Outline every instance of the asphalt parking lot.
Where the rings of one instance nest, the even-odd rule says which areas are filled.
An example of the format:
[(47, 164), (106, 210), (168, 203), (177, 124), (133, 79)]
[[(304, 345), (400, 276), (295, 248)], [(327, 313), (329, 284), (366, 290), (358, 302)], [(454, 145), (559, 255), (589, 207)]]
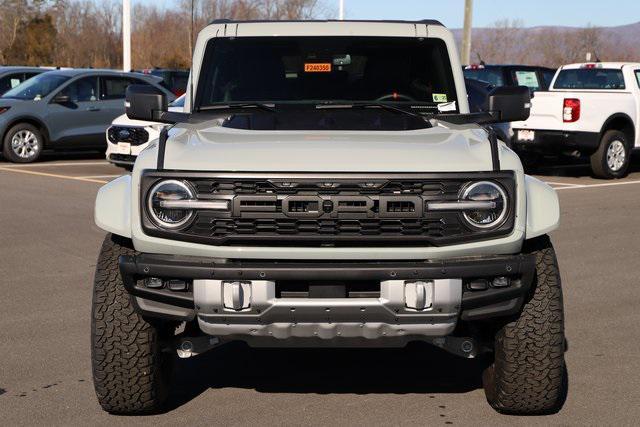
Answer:
[(479, 365), (420, 345), (398, 350), (254, 350), (234, 344), (184, 362), (178, 370), (170, 411), (160, 416), (129, 418), (106, 415), (98, 406), (91, 381), (89, 335), (91, 288), (96, 258), (104, 233), (92, 223), (93, 202), (99, 186), (123, 173), (97, 156), (81, 156), (70, 160), (51, 158), (33, 165), (16, 165), (0, 162), (0, 425), (120, 425), (139, 424), (160, 425), (243, 424), (284, 425), (636, 425), (640, 412), (640, 358), (638, 354), (640, 311), (639, 267), (640, 231), (635, 215), (640, 209), (640, 159), (635, 159), (630, 177), (615, 182), (592, 179), (585, 166), (540, 168), (537, 175), (559, 190), (562, 207), (562, 226), (551, 236), (557, 249), (564, 286), (568, 351), (569, 390), (566, 405), (560, 413), (549, 417), (520, 418), (497, 415), (487, 404), (479, 381)]

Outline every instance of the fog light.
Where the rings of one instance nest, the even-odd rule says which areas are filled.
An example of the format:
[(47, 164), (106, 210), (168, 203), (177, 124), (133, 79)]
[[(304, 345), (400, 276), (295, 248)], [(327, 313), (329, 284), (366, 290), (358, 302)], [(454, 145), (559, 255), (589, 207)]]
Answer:
[(500, 277), (493, 278), (492, 285), (495, 288), (500, 288), (509, 287), (511, 283), (509, 278), (507, 277), (502, 276)]
[(174, 291), (185, 291), (188, 289), (188, 285), (186, 281), (182, 280), (178, 280), (172, 279), (167, 282), (167, 286), (169, 290)]
[(145, 285), (147, 288), (154, 289), (160, 289), (164, 287), (164, 283), (162, 279), (158, 278), (149, 278), (145, 280)]
[(487, 290), (489, 286), (489, 284), (488, 280), (484, 279), (476, 279), (467, 283), (467, 288), (472, 291), (480, 291)]

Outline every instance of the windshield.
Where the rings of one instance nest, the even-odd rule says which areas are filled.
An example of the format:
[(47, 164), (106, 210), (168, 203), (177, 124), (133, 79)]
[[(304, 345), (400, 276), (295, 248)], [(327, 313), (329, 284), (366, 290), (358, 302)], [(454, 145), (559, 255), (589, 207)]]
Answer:
[(455, 84), (448, 54), (445, 43), (438, 39), (354, 37), (243, 37), (239, 38), (219, 38), (211, 40), (207, 46), (196, 99), (198, 109), (232, 103), (313, 104), (376, 102), (414, 106), (428, 112), (437, 112), (439, 104), (448, 104), (448, 112), (457, 112)]
[(481, 81), (486, 82), (496, 87), (500, 87), (505, 85), (504, 79), (503, 72), (502, 68), (496, 67), (468, 67), (464, 69), (464, 77), (468, 79), (477, 80)]
[(517, 86), (524, 86), (528, 87), (532, 91), (539, 91), (542, 86), (539, 80), (537, 72), (534, 70), (514, 70), (514, 80)]
[(39, 100), (46, 96), (65, 82), (70, 79), (70, 77), (57, 74), (44, 73), (30, 79), (17, 86), (11, 90), (5, 93), (4, 98), (10, 98), (28, 100)]
[(621, 70), (617, 69), (587, 68), (581, 69), (565, 69), (560, 72), (554, 84), (554, 89), (577, 89), (600, 90), (608, 90), (625, 89), (624, 77)]

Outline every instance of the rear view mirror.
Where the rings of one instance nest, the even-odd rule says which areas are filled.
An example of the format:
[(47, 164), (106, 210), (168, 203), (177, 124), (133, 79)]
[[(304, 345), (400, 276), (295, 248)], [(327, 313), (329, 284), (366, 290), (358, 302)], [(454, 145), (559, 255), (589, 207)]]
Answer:
[(133, 120), (150, 121), (161, 122), (162, 114), (168, 110), (168, 103), (166, 95), (153, 87), (148, 85), (130, 85), (126, 90), (126, 100), (125, 104), (127, 117)]
[(531, 106), (531, 94), (529, 88), (524, 86), (519, 86), (515, 87), (499, 87), (490, 92), (487, 100), (486, 111), (490, 113), (494, 118), (490, 121), (495, 123), (519, 121), (523, 121), (529, 118)]

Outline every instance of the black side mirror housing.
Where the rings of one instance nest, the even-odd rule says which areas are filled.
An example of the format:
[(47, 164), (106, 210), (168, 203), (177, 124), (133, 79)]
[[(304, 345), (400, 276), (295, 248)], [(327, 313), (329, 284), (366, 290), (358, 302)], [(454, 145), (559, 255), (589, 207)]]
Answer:
[(521, 86), (515, 87), (499, 87), (490, 92), (485, 109), (485, 111), (489, 112), (493, 119), (484, 123), (497, 123), (519, 121), (523, 121), (528, 119), (530, 115), (531, 103), (531, 93), (528, 87)]
[(58, 94), (53, 98), (51, 102), (53, 103), (60, 104), (67, 104), (71, 102), (71, 100), (70, 96), (61, 94)]
[(134, 120), (162, 122), (162, 115), (168, 111), (168, 103), (167, 96), (152, 86), (148, 85), (130, 85), (126, 90), (126, 99), (125, 103), (126, 113), (128, 118)]

